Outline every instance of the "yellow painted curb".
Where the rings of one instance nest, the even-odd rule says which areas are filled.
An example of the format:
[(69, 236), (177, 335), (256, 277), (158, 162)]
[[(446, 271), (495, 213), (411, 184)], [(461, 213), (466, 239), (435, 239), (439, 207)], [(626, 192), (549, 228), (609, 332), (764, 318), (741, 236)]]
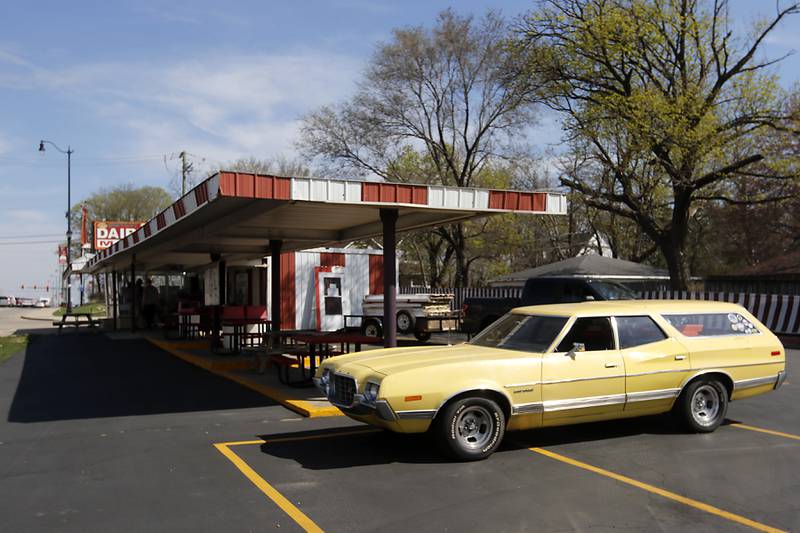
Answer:
[[(337, 408), (330, 405), (322, 407), (315, 406), (310, 401), (292, 398), (281, 391), (232, 372), (236, 370), (247, 370), (255, 368), (255, 360), (245, 368), (223, 368), (229, 366), (218, 362), (209, 362), (205, 359), (194, 355), (177, 348), (177, 346), (184, 347), (192, 346), (188, 343), (182, 344), (167, 342), (147, 337), (148, 341), (159, 348), (189, 363), (215, 374), (235, 382), (259, 393), (279, 403), (285, 407), (303, 416), (308, 417), (343, 416), (342, 412)], [(207, 346), (204, 342), (200, 348)]]

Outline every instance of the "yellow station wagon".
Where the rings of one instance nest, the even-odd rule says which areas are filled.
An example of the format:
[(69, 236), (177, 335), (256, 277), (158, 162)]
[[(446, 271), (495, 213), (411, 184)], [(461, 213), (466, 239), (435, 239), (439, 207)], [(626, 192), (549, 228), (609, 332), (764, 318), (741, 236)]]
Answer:
[(711, 432), (724, 420), (728, 402), (776, 390), (785, 379), (785, 351), (778, 338), (741, 306), (718, 301), (599, 301), (518, 308), (499, 319), (468, 343), (454, 346), (397, 348), (343, 355), (323, 362), (314, 380), (329, 400), (351, 418), (397, 432), (412, 433), (431, 430), (446, 452), (461, 460), (484, 459), (496, 450), (506, 431), (675, 412), (691, 432)]

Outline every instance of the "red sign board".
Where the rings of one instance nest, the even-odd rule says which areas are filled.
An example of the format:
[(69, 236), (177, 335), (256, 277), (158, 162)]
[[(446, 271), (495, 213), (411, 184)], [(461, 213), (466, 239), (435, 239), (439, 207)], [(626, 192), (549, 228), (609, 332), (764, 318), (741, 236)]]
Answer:
[(127, 222), (109, 221), (94, 221), (94, 249), (97, 251), (106, 249), (119, 240), (133, 233), (146, 222), (139, 221)]
[(66, 265), (66, 253), (67, 247), (65, 246), (59, 245), (58, 248), (58, 261), (59, 265)]

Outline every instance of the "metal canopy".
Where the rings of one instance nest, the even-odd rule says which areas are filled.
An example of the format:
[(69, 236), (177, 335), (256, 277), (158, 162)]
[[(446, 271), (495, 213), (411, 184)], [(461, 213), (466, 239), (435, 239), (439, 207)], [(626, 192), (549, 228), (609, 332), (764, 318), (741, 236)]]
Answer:
[(86, 266), (88, 272), (123, 270), (129, 267), (134, 255), (138, 270), (190, 270), (210, 264), (218, 253), (229, 260), (261, 258), (269, 254), (269, 240), (282, 241), (282, 251), (290, 251), (326, 246), (340, 246), (346, 242), (382, 236), (381, 208), (397, 210), (396, 232), (401, 232), (506, 212), (534, 214), (566, 214), (566, 200), (563, 194), (550, 192), (525, 192), (307, 178), (290, 178), (243, 173), (221, 172), (207, 179), (131, 235), (96, 255)]

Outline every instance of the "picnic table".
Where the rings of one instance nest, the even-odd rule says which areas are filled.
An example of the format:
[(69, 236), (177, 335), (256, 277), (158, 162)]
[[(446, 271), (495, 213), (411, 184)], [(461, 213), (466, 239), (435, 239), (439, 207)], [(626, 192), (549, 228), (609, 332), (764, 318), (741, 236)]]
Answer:
[[(66, 312), (62, 315), (60, 320), (54, 320), (53, 325), (59, 327), (59, 335), (62, 331), (62, 328), (66, 325), (71, 325), (77, 328), (83, 325), (93, 328), (97, 327), (98, 323), (97, 320), (93, 319), (91, 313), (87, 312), (74, 312), (66, 313)], [(86, 318), (86, 321), (80, 321), (81, 316), (82, 317)], [(71, 318), (74, 320), (68, 321), (67, 319)]]
[[(305, 343), (309, 349), (308, 354), (310, 370), (309, 382), (314, 375), (317, 367), (317, 358), (321, 360), (328, 357), (344, 353), (349, 353), (352, 344), (355, 352), (360, 352), (363, 344), (376, 344), (382, 342), (381, 337), (369, 336), (358, 333), (342, 332), (332, 332), (312, 335), (304, 334), (293, 336), (294, 341)], [(340, 352), (334, 352), (331, 348), (332, 345), (340, 345)], [(301, 368), (304, 372), (304, 359), (301, 363)]]
[[(260, 343), (271, 322), (265, 319), (256, 317), (243, 317), (241, 318), (224, 318), (221, 323), (222, 328), (230, 328), (231, 346), (230, 353), (239, 353), (242, 347), (248, 339), (258, 338)], [(259, 331), (252, 333), (247, 333), (246, 328), (253, 325), (259, 325)], [(227, 334), (223, 331), (224, 336)]]

